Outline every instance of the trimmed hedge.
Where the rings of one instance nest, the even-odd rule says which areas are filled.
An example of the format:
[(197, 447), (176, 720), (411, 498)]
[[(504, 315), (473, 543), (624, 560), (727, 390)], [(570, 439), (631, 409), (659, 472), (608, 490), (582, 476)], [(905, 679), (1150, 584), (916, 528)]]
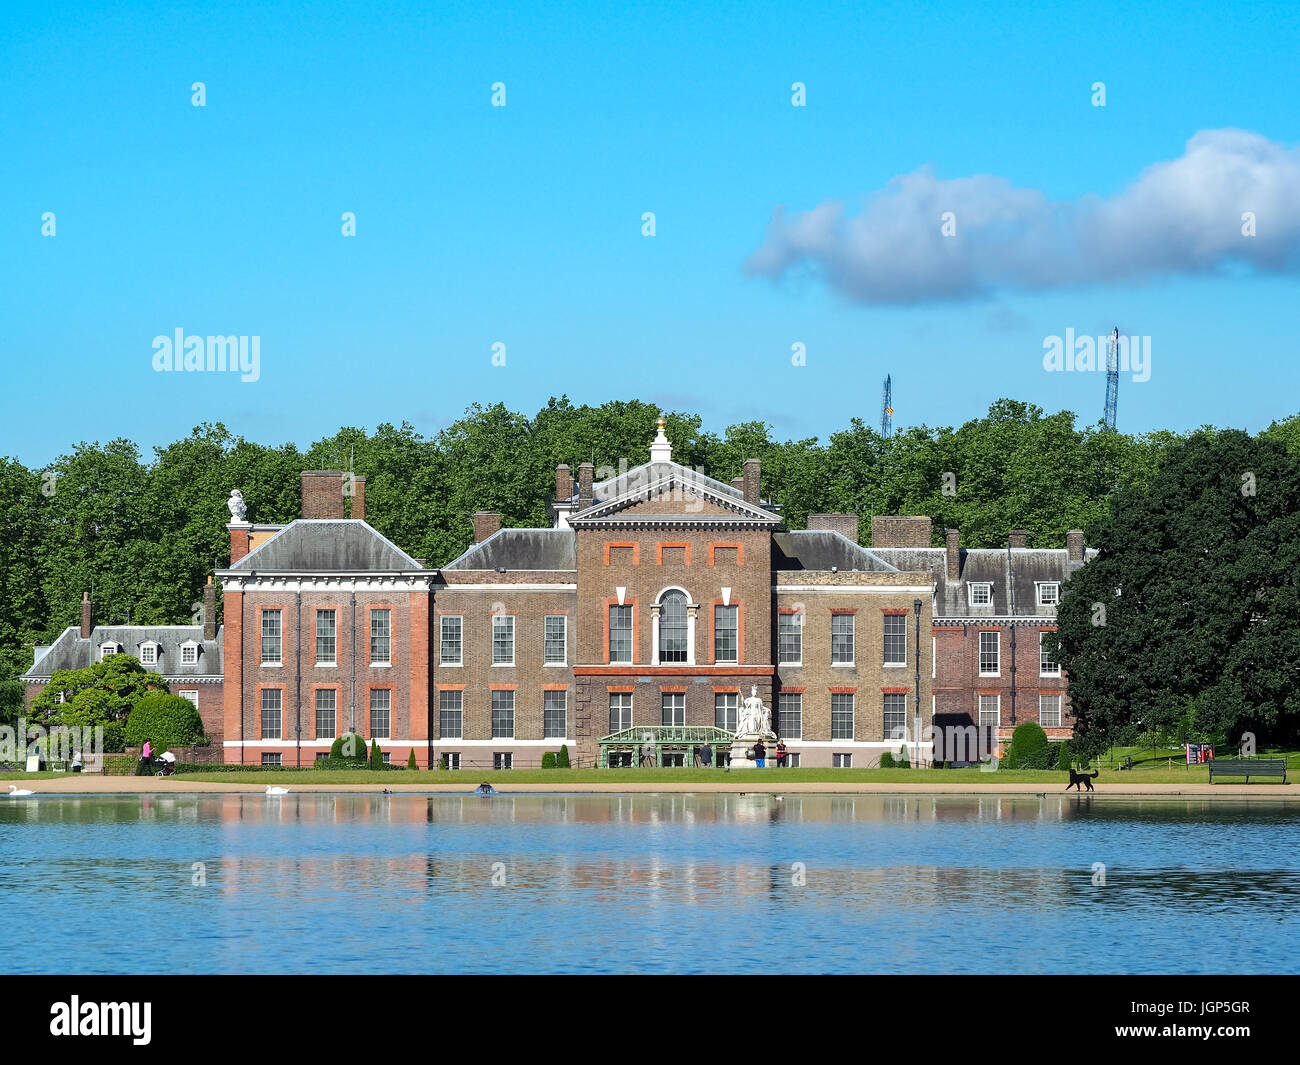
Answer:
[(552, 769), (556, 768), (556, 753), (548, 751), (542, 754), (541, 769)]
[(1014, 760), (1013, 765), (1006, 765), (1004, 760), (1004, 768), (1030, 769), (1047, 769), (1056, 767), (1058, 757), (1057, 753), (1052, 751), (1050, 742), (1041, 726), (1034, 722), (1027, 722), (1017, 726), (1013, 734), (1010, 746), (1010, 752)]
[(556, 762), (556, 768), (566, 769), (570, 768), (570, 757), (567, 745), (562, 745), (557, 755)]
[(887, 751), (882, 753), (879, 763), (879, 768), (893, 768), (895, 765), (894, 757), (891, 752)]
[(365, 740), (361, 735), (353, 733), (344, 733), (335, 739), (331, 746), (329, 762), (347, 762), (365, 765), (369, 762)]
[(418, 767), (413, 747), (409, 753), (407, 764), (406, 766), (407, 770), (414, 771), (418, 770)]
[(150, 741), (159, 754), (171, 747), (191, 745), (203, 736), (202, 720), (196, 707), (188, 700), (179, 696), (157, 692), (143, 696), (136, 701), (126, 721), (123, 736), (127, 746), (142, 746), (146, 739)]
[(1057, 769), (1069, 771), (1072, 767), (1072, 762), (1067, 742), (1062, 741), (1058, 745), (1059, 749), (1057, 761)]

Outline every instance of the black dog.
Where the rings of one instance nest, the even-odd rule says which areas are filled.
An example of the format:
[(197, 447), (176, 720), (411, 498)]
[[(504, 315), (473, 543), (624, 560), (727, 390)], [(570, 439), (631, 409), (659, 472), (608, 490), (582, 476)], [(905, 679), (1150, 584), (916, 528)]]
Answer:
[(1091, 780), (1096, 778), (1100, 772), (1095, 770), (1092, 774), (1078, 773), (1071, 769), (1070, 772), (1070, 783), (1065, 790), (1069, 790), (1073, 786), (1077, 789), (1080, 784), (1086, 785), (1087, 790), (1091, 792), (1094, 790)]

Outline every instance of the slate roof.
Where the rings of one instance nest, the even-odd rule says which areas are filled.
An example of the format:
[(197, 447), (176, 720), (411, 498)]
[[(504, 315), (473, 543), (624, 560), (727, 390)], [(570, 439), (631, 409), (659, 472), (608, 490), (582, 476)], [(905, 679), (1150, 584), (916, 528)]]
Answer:
[(542, 570), (573, 571), (577, 569), (575, 531), (569, 528), (555, 529), (502, 528), (442, 568), (450, 570), (496, 570), (503, 567), (509, 570)]
[[(123, 652), (138, 658), (140, 645), (149, 641), (160, 644), (158, 664), (144, 666), (147, 671), (156, 672), (167, 678), (216, 680), (223, 678), (223, 629), (218, 627), (216, 640), (203, 640), (203, 625), (153, 626), (99, 625), (92, 628), (90, 639), (81, 639), (79, 626), (66, 628), (34, 665), (22, 674), (23, 680), (47, 682), (55, 670), (85, 668), (99, 660), (99, 647), (107, 641), (121, 645)], [(195, 640), (199, 646), (198, 662), (191, 664), (182, 664), (180, 645)]]
[(897, 572), (901, 567), (886, 561), (874, 552), (858, 545), (838, 532), (827, 530), (798, 530), (773, 534), (772, 566), (777, 570), (814, 570), (829, 571), (833, 566), (842, 572), (855, 570), (869, 572)]
[(424, 566), (401, 550), (361, 519), (297, 519), (221, 573), (244, 574), (254, 571), (266, 573), (371, 572), (402, 572), (424, 570)]
[[(1036, 582), (1057, 582), (1063, 585), (1084, 563), (1069, 561), (1067, 549), (1005, 548), (961, 550), (961, 580), (949, 584), (946, 574), (946, 548), (873, 548), (871, 553), (901, 570), (928, 570), (936, 586), (935, 618), (1055, 617), (1056, 606), (1038, 604)], [(991, 583), (991, 602), (987, 605), (970, 605), (969, 586), (973, 583)], [(1085, 549), (1085, 561), (1095, 557), (1097, 549)]]

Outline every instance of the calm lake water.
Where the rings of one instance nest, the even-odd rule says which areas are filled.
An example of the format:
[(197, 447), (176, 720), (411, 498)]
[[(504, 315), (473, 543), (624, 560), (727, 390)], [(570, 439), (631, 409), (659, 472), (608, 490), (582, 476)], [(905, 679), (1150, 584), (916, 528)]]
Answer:
[[(8, 973), (299, 972), (1072, 972), (1150, 973), (1295, 971), (1300, 951), (1300, 805), (1265, 801), (1137, 800), (1061, 795), (968, 797), (651, 795), (450, 797), (297, 795), (55, 796), (0, 801), (0, 897), (10, 921), (2, 965)], [(1094, 885), (1094, 863), (1105, 864), (1105, 886)], [(205, 884), (193, 885), (195, 862), (204, 863)]]

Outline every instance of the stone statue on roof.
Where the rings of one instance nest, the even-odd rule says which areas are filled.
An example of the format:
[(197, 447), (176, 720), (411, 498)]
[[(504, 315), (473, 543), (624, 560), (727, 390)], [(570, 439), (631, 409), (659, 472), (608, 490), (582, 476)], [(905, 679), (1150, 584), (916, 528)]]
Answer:
[(232, 523), (247, 524), (246, 519), (247, 508), (242, 493), (239, 489), (233, 489), (227, 504), (231, 517)]

